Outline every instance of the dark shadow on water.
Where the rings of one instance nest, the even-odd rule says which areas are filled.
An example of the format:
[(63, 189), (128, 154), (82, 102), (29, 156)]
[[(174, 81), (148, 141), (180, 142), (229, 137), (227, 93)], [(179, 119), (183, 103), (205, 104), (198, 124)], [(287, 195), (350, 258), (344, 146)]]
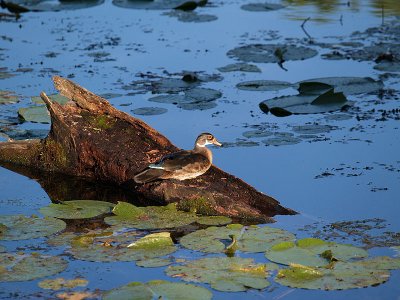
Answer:
[(116, 203), (119, 201), (128, 202), (138, 206), (144, 206), (148, 205), (145, 199), (141, 198), (133, 192), (116, 185), (100, 181), (96, 181), (85, 178), (65, 175), (60, 173), (50, 172), (43, 172), (35, 169), (2, 162), (1, 165), (6, 168), (12, 171), (20, 174), (37, 181), (48, 195), (52, 202), (66, 201), (71, 200), (95, 200), (106, 201)]

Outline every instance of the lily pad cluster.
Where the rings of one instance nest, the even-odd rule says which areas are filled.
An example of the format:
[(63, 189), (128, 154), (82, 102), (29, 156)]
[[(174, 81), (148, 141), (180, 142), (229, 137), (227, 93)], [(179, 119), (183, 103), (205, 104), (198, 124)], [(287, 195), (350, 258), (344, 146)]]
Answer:
[(267, 278), (270, 274), (270, 271), (276, 269), (276, 265), (256, 263), (252, 260), (254, 259), (234, 257), (214, 257), (210, 258), (205, 258), (193, 261), (187, 262), (181, 265), (169, 266), (166, 271), (167, 275), (180, 278), (185, 281), (209, 283), (213, 289), (228, 292), (236, 292), (245, 291), (250, 288), (259, 289), (263, 289), (270, 285), (270, 284)]
[(60, 203), (52, 203), (45, 207), (43, 207), (39, 210), (43, 215), (57, 218), (66, 219), (78, 219), (91, 218), (107, 213), (111, 212), (111, 210), (114, 206), (114, 204), (109, 202), (93, 200), (71, 200), (69, 201), (64, 201)]
[(11, 104), (19, 102), (19, 99), (17, 95), (15, 95), (15, 93), (10, 91), (6, 91), (0, 90), (0, 104)]
[(64, 221), (54, 218), (50, 217), (40, 218), (36, 216), (12, 215), (0, 215), (0, 240), (18, 240), (31, 239), (49, 236), (53, 234), (61, 231), (66, 228), (66, 224)]
[(161, 280), (154, 280), (146, 283), (132, 282), (128, 284), (114, 289), (105, 293), (102, 299), (107, 300), (112, 300), (116, 299), (125, 300), (147, 300), (158, 299), (180, 299), (207, 300), (212, 298), (212, 293), (208, 290), (202, 287), (191, 284), (172, 282)]
[(163, 228), (173, 228), (188, 225), (195, 222), (200, 222), (204, 224), (214, 223), (223, 224), (232, 221), (226, 217), (202, 217), (198, 216), (194, 213), (181, 211), (177, 209), (175, 204), (170, 204), (166, 206), (159, 206), (137, 207), (129, 203), (123, 202), (119, 202), (113, 209), (114, 216), (106, 217), (104, 221), (108, 224), (118, 228), (156, 229)]
[(54, 11), (71, 10), (87, 8), (103, 4), (105, 0), (96, 0), (74, 1), (40, 1), (18, 0), (13, 0), (11, 4), (18, 5), (20, 12), (26, 12), (31, 11), (35, 12), (42, 11)]

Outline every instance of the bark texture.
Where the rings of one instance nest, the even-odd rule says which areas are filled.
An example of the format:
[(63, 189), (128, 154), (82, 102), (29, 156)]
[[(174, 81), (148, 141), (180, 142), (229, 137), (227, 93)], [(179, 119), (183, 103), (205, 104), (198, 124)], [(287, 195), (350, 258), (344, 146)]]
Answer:
[(182, 181), (168, 180), (154, 182), (142, 185), (135, 184), (132, 177), (144, 168), (164, 155), (179, 150), (168, 139), (142, 121), (126, 114), (112, 107), (109, 102), (67, 79), (56, 76), (53, 79), (56, 89), (70, 100), (65, 106), (50, 100), (44, 92), (40, 93), (51, 115), (51, 129), (48, 136), (42, 140), (31, 140), (0, 143), (0, 164), (6, 167), (13, 165), (25, 166), (47, 172), (54, 172), (83, 177), (119, 185), (146, 199), (148, 205), (166, 204), (172, 202), (178, 202), (179, 207), (186, 210), (194, 209), (203, 214), (222, 215), (268, 221), (270, 217), (279, 214), (296, 214), (293, 210), (284, 207), (275, 199), (257, 191), (245, 182), (213, 166), (203, 175), (194, 179)]

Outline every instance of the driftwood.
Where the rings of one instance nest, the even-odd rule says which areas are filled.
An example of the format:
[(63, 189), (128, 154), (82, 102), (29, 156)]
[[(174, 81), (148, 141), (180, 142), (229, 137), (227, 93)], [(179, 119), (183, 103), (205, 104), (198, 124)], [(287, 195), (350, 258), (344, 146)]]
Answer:
[(47, 137), (41, 140), (29, 140), (0, 143), (0, 165), (12, 169), (10, 166), (24, 166), (46, 172), (54, 172), (83, 177), (93, 180), (115, 184), (127, 189), (146, 201), (147, 205), (160, 205), (178, 201), (178, 207), (185, 210), (196, 210), (200, 214), (220, 215), (269, 221), (269, 218), (277, 214), (295, 214), (295, 212), (280, 205), (278, 201), (257, 191), (245, 182), (213, 166), (203, 175), (194, 179), (182, 181), (170, 180), (158, 181), (142, 185), (136, 184), (132, 179), (135, 174), (164, 155), (179, 150), (168, 139), (142, 121), (126, 114), (114, 108), (105, 100), (69, 80), (56, 76), (53, 79), (56, 89), (70, 100), (65, 106), (50, 100), (44, 92), (40, 93), (51, 115), (51, 129)]

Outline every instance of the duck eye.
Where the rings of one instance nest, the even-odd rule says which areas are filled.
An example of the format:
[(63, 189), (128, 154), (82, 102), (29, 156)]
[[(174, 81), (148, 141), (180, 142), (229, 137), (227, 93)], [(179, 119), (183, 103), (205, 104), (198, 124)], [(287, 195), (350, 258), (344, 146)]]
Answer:
[(212, 140), (213, 138), (213, 136), (209, 135), (208, 137), (207, 135), (207, 140)]

